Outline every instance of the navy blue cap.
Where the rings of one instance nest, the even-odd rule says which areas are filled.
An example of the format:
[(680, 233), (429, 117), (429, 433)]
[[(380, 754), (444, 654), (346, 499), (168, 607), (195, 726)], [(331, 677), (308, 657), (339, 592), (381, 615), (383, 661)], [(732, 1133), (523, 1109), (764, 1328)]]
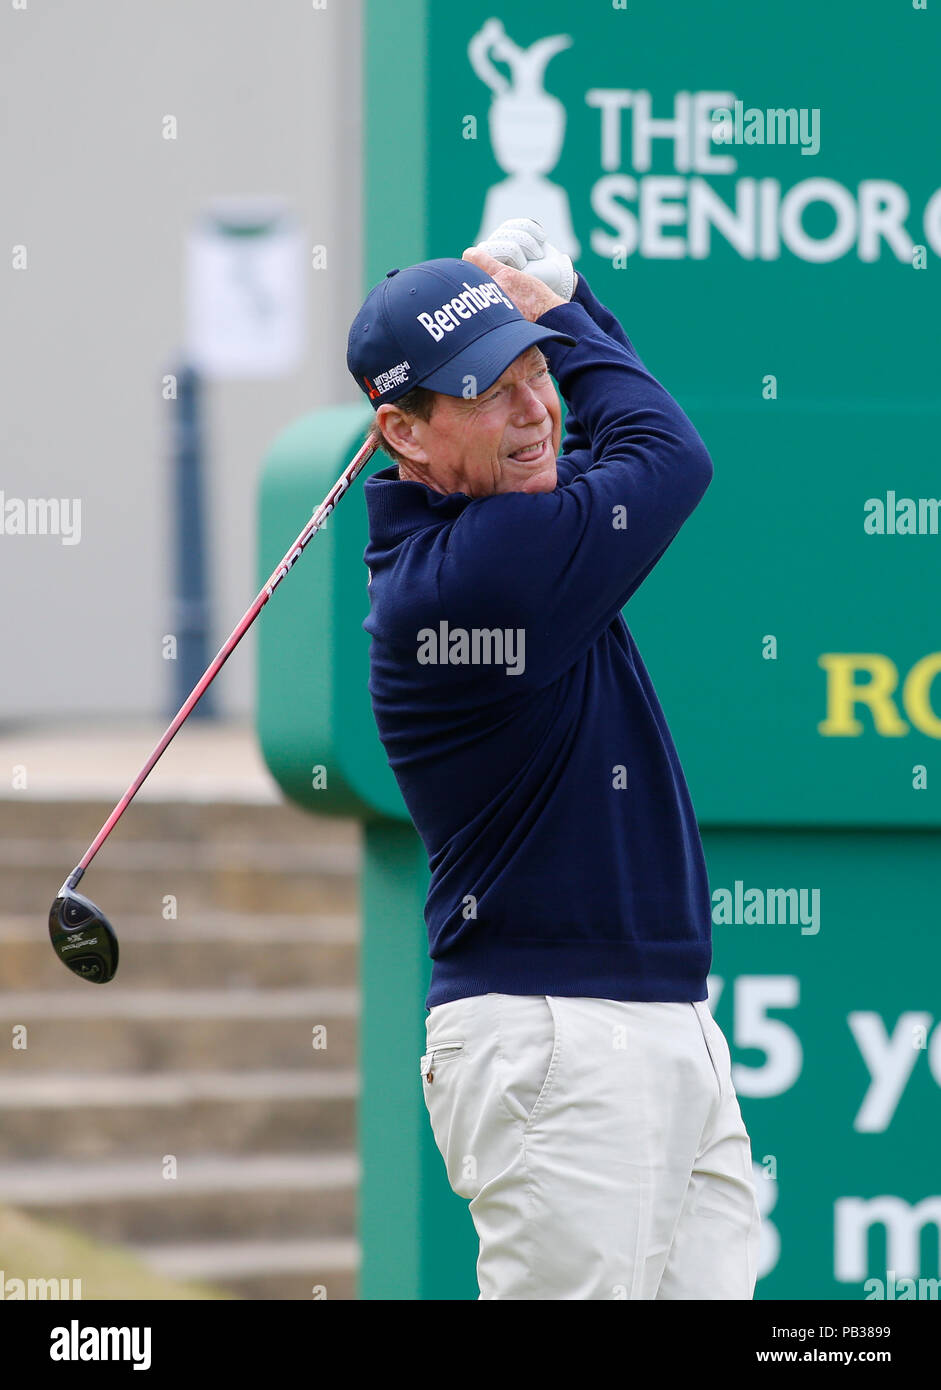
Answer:
[(528, 321), (491, 276), (464, 259), (441, 258), (420, 263), (402, 270), (393, 269), (372, 289), (349, 329), (347, 366), (375, 410), (420, 385), (447, 395), (460, 396), (484, 393), (522, 352), (543, 341), (554, 340), (573, 346), (575, 338)]

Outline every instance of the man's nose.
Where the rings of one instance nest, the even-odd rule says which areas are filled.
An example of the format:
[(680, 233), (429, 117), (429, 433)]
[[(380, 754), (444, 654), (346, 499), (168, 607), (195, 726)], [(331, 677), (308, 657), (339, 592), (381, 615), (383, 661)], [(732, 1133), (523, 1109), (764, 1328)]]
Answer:
[(544, 402), (536, 391), (528, 383), (524, 382), (515, 386), (513, 404), (514, 414), (522, 421), (540, 421), (549, 414)]

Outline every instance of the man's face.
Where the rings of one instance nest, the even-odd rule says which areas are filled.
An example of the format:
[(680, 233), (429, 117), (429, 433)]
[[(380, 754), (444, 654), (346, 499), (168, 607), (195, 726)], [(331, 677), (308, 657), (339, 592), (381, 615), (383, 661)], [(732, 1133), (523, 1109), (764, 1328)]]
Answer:
[[(401, 476), (420, 481), (442, 493), (462, 492), (474, 498), (509, 492), (551, 492), (557, 485), (556, 463), (561, 441), (561, 407), (544, 356), (538, 347), (532, 347), (515, 359), (490, 388), (471, 400), (437, 393), (432, 418), (426, 422), (410, 417), (404, 428), (390, 416), (382, 421), (398, 450), (409, 458), (409, 464), (400, 466)], [(540, 449), (519, 453), (537, 443)]]

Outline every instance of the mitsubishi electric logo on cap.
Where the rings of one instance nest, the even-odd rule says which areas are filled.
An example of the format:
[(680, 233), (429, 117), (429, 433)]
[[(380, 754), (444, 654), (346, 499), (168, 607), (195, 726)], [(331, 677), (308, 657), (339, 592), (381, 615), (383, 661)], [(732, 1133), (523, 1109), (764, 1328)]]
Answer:
[(477, 314), (501, 303), (514, 311), (516, 307), (495, 282), (472, 286), (465, 279), (463, 293), (443, 303), (434, 313), (422, 312), (417, 315), (417, 319), (436, 342), (440, 342), (447, 333), (460, 326), (461, 321), (473, 318)]
[[(582, 102), (595, 112), (598, 171), (587, 192), (587, 205), (574, 209), (590, 230), (591, 251), (623, 268), (629, 256), (653, 259), (707, 259), (722, 241), (744, 260), (776, 261), (786, 253), (806, 262), (827, 263), (854, 253), (861, 262), (875, 262), (886, 251), (900, 261), (923, 269), (928, 248), (941, 256), (941, 188), (935, 190), (920, 209), (901, 184), (883, 177), (862, 178), (850, 187), (821, 171), (785, 187), (775, 146), (800, 143), (803, 154), (826, 160), (826, 137), (821, 142), (819, 110), (788, 106), (760, 112), (726, 89), (654, 93), (641, 87), (588, 86), (581, 91), (564, 81), (575, 39), (566, 33), (539, 39), (527, 48), (517, 44), (495, 17), (475, 32), (468, 45), (469, 66), (492, 93), (488, 121), (494, 159), (507, 176), (486, 191), (477, 241), (482, 241), (504, 220), (525, 212), (543, 225), (549, 241), (576, 259), (581, 254), (570, 211), (578, 196), (547, 177), (560, 160), (568, 113)], [(741, 177), (729, 146), (760, 145), (764, 150), (761, 177)], [(562, 100), (545, 90), (546, 69), (553, 58), (552, 75)], [(666, 152), (673, 169), (651, 171)]]
[(375, 376), (372, 382), (364, 374), (363, 379), (366, 385), (369, 399), (372, 400), (401, 385), (407, 381), (410, 368), (410, 363), (406, 360), (396, 364), (386, 371)]

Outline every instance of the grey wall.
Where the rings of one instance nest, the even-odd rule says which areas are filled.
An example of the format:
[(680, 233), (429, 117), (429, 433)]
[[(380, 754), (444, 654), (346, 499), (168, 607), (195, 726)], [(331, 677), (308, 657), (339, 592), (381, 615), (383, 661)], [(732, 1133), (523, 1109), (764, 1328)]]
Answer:
[[(327, 246), (328, 270), (308, 270), (309, 358), (296, 373), (279, 379), (214, 382), (207, 392), (209, 547), (213, 654), (255, 595), (255, 494), (261, 458), (278, 430), (304, 411), (358, 397), (345, 368), (346, 330), (361, 300), (360, 0), (328, 0), (325, 10), (303, 0), (22, 0), (0, 8), (2, 260), (0, 279), (0, 489), (9, 497), (79, 497), (82, 501), (82, 541), (67, 547), (58, 536), (0, 536), (0, 722), (167, 714), (172, 697), (170, 664), (161, 658), (161, 634), (171, 630), (169, 416), (160, 388), (182, 342), (184, 249), (188, 230), (212, 198), (234, 195), (274, 195), (287, 199), (305, 230), (306, 244)], [(250, 632), (213, 687), (222, 715), (246, 714), (254, 701), (255, 633)], [(12, 247), (27, 246), (28, 270), (12, 269)], [(177, 117), (178, 139), (161, 137), (166, 114)]]

